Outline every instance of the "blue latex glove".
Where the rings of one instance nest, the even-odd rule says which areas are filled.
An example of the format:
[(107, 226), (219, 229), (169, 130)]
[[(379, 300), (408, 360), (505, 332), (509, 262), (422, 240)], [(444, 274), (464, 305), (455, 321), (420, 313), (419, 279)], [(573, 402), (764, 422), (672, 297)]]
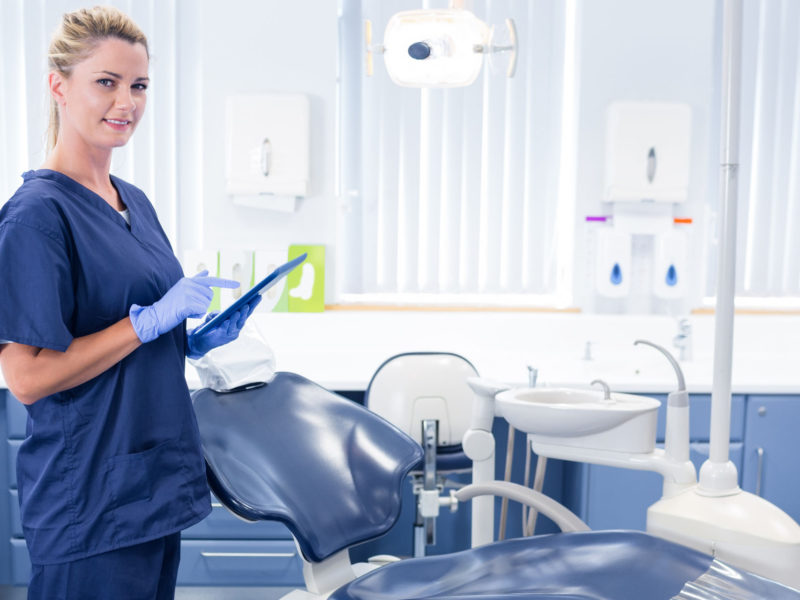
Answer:
[[(237, 338), (247, 319), (253, 312), (261, 300), (261, 296), (257, 295), (254, 299), (238, 311), (233, 313), (230, 318), (223, 322), (220, 326), (201, 334), (194, 334), (195, 329), (187, 335), (188, 357), (194, 359), (200, 358), (212, 349), (230, 342)], [(206, 322), (214, 317), (218, 313), (210, 313), (206, 319)]]
[(141, 342), (146, 343), (173, 329), (189, 317), (202, 317), (207, 311), (213, 296), (212, 287), (234, 288), (239, 287), (239, 282), (215, 277), (209, 277), (207, 271), (203, 271), (192, 277), (184, 277), (169, 289), (163, 297), (150, 306), (143, 307), (135, 304), (131, 306), (129, 314), (134, 329)]

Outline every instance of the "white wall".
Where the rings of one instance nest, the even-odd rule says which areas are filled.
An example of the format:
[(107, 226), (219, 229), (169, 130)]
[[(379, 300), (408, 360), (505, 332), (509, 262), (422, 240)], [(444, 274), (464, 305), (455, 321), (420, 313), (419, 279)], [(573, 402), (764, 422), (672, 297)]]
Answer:
[[(178, 4), (180, 28), (179, 32), (180, 156), (180, 199), (181, 227), (178, 233), (178, 246), (183, 249), (267, 249), (284, 247), (291, 243), (318, 243), (327, 245), (327, 298), (331, 300), (336, 222), (335, 171), (335, 138), (337, 95), (337, 4), (335, 0), (198, 0), (184, 0)], [(302, 92), (310, 97), (311, 121), (310, 191), (294, 214), (236, 206), (225, 193), (225, 98), (233, 93), (272, 92)]]

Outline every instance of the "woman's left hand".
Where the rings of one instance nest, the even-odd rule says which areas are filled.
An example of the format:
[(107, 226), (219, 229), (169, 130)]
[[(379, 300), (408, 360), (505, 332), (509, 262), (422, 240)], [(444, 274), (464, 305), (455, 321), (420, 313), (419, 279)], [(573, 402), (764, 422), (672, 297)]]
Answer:
[[(219, 326), (209, 331), (199, 334), (194, 333), (198, 328), (194, 329), (188, 333), (187, 338), (188, 349), (187, 354), (188, 358), (196, 359), (201, 357), (214, 348), (229, 343), (237, 338), (247, 319), (253, 312), (261, 300), (261, 296), (257, 295), (251, 302), (235, 313)], [(206, 318), (206, 322), (213, 318), (219, 313), (209, 313)]]

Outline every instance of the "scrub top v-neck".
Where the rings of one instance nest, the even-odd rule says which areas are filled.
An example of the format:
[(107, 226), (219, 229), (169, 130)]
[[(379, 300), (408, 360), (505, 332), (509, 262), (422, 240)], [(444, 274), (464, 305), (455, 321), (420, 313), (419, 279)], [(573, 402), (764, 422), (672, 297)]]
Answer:
[[(41, 399), (27, 407), (29, 415), (27, 435), (18, 452), (17, 473), (23, 530), (33, 563), (49, 564), (69, 561), (168, 535), (196, 523), (211, 511), (197, 427), (184, 374), (185, 328), (181, 326), (142, 346), (105, 372), (81, 385)], [(74, 338), (98, 332), (126, 317), (132, 304), (151, 305), (184, 275), (149, 201), (140, 189), (112, 176), (112, 181), (129, 212), (130, 226), (103, 198), (63, 174), (48, 169), (23, 173), (24, 183), (0, 211), (0, 339), (64, 352)]]

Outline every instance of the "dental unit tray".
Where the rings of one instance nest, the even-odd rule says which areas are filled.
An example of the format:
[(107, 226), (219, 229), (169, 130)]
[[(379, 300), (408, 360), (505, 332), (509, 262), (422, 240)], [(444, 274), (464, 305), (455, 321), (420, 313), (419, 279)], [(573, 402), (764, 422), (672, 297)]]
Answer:
[(192, 335), (202, 335), (215, 329), (219, 326), (245, 305), (250, 303), (257, 295), (262, 295), (268, 290), (279, 282), (306, 259), (308, 253), (305, 253), (293, 259), (278, 267), (267, 276), (251, 288), (237, 300), (227, 308), (205, 323), (200, 326), (192, 332)]

